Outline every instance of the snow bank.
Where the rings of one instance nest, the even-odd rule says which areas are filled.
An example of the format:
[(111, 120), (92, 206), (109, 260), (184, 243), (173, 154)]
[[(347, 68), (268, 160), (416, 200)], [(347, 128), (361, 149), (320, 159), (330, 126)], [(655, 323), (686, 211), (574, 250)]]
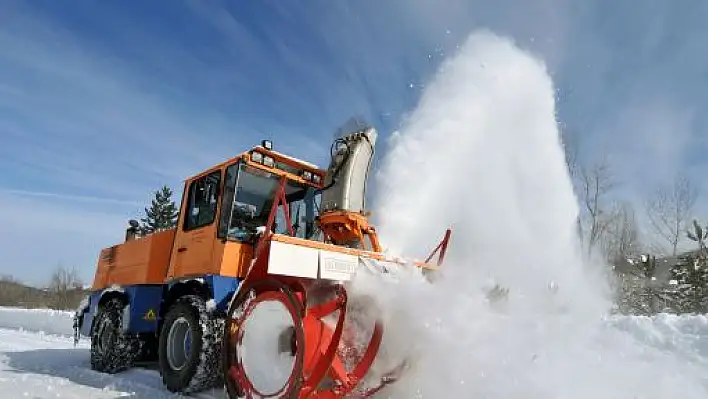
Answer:
[(694, 361), (708, 365), (708, 315), (686, 315), (660, 314), (652, 317), (644, 316), (619, 316), (608, 319), (608, 324), (615, 328), (626, 332), (639, 342), (650, 347), (657, 349), (663, 352), (676, 354), (690, 361)]
[(43, 332), (47, 334), (66, 335), (73, 335), (73, 321), (72, 319), (74, 312), (70, 311), (60, 311), (48, 309), (30, 309), (7, 307), (0, 307), (0, 328), (13, 329), (27, 331)]

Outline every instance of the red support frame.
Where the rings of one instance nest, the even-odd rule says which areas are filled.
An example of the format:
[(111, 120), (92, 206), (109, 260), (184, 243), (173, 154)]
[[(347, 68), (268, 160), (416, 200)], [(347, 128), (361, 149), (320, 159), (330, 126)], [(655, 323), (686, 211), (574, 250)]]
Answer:
[(264, 244), (273, 234), (272, 229), (275, 222), (275, 218), (277, 213), (278, 207), (282, 205), (286, 222), (288, 232), (290, 236), (294, 236), (295, 234), (290, 221), (290, 214), (286, 197), (285, 192), (287, 181), (286, 177), (282, 176), (280, 180), (278, 188), (276, 190), (266, 226), (264, 234), (258, 242), (254, 255), (254, 259), (257, 259), (261, 251)]
[(450, 238), (451, 234), (451, 229), (447, 229), (445, 235), (443, 239), (430, 254), (425, 261), (425, 263), (429, 263), (430, 261), (435, 255), (439, 250), (439, 254), (437, 262), (437, 266), (441, 266), (444, 260), (445, 255)]

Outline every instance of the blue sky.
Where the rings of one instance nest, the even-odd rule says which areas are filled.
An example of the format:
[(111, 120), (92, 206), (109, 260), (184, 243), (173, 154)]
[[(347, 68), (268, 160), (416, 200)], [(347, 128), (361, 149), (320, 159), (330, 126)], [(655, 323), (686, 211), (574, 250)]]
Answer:
[(196, 1), (148, 2), (142, 1), (71, 1), (0, 2), (0, 274), (11, 274), (32, 284), (43, 284), (58, 264), (77, 267), (86, 281), (91, 282), (98, 250), (122, 239), (127, 219), (139, 217), (155, 188), (167, 183), (179, 195), (182, 179), (258, 143), (263, 138), (273, 138), (278, 149), (326, 166), (333, 130), (353, 115), (362, 115), (381, 131), (380, 147), (415, 104), (421, 89), (442, 60), (475, 29), (484, 28), (510, 37), (545, 60), (558, 88), (558, 119), (581, 140), (581, 157), (590, 160), (608, 154), (623, 185), (617, 194), (635, 202), (682, 170), (704, 186), (706, 136), (708, 57), (705, 51), (708, 33), (703, 23), (708, 7), (705, 2), (630, 2), (411, 0), (210, 2)]

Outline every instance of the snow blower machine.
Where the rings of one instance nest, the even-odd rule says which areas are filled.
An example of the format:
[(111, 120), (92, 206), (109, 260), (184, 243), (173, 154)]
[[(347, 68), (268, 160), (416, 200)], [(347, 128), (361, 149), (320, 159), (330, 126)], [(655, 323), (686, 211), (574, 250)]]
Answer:
[[(82, 302), (75, 315), (76, 340), (82, 335), (91, 337), (91, 364), (94, 370), (117, 373), (145, 361), (156, 361), (165, 387), (172, 392), (190, 393), (223, 385), (230, 398), (316, 398), (371, 397), (397, 378), (405, 363), (371, 379), (370, 371), (379, 351), (384, 331), (383, 322), (375, 318), (369, 327), (347, 317), (353, 304), (347, 290), (358, 272), (388, 273), (397, 268), (412, 267), (435, 271), (442, 263), (451, 234), (449, 229), (424, 262), (385, 255), (365, 208), (366, 186), (377, 135), (374, 127), (358, 124), (340, 133), (331, 145), (331, 161), (327, 170), (276, 151), (269, 140), (186, 181), (176, 228), (144, 233), (133, 220), (123, 243), (101, 250), (91, 293)], [(358, 302), (357, 306), (376, 306), (375, 300)]]

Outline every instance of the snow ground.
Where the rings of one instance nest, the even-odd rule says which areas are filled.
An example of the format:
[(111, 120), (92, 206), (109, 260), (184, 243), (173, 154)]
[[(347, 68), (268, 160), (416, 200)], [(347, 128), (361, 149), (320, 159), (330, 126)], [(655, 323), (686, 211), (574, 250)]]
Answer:
[[(181, 397), (165, 391), (157, 371), (144, 368), (138, 368), (116, 375), (108, 375), (92, 371), (89, 362), (89, 342), (84, 338), (74, 347), (73, 342), (71, 312), (60, 312), (40, 309), (30, 310), (0, 307), (0, 398), (29, 398), (38, 399), (61, 398), (91, 398), (102, 399), (115, 398), (156, 399)], [(191, 396), (197, 398), (224, 398), (222, 392), (217, 390)]]
[(65, 311), (59, 311), (48, 309), (30, 309), (7, 307), (0, 307), (0, 328), (31, 331), (57, 335), (73, 336), (72, 322), (73, 312)]
[[(144, 398), (155, 399), (180, 397), (166, 391), (163, 387), (158, 373), (154, 370), (138, 368), (114, 376), (90, 371), (88, 342), (84, 337), (74, 348), (71, 327), (71, 313), (46, 310), (31, 310), (0, 307), (0, 398), (32, 398), (36, 399), (63, 398)], [(642, 344), (665, 352), (669, 352), (688, 362), (694, 362), (708, 368), (708, 316), (691, 316), (659, 315), (654, 317), (616, 317), (608, 320), (608, 324), (627, 333)], [(198, 398), (225, 398), (220, 389), (192, 396)]]

